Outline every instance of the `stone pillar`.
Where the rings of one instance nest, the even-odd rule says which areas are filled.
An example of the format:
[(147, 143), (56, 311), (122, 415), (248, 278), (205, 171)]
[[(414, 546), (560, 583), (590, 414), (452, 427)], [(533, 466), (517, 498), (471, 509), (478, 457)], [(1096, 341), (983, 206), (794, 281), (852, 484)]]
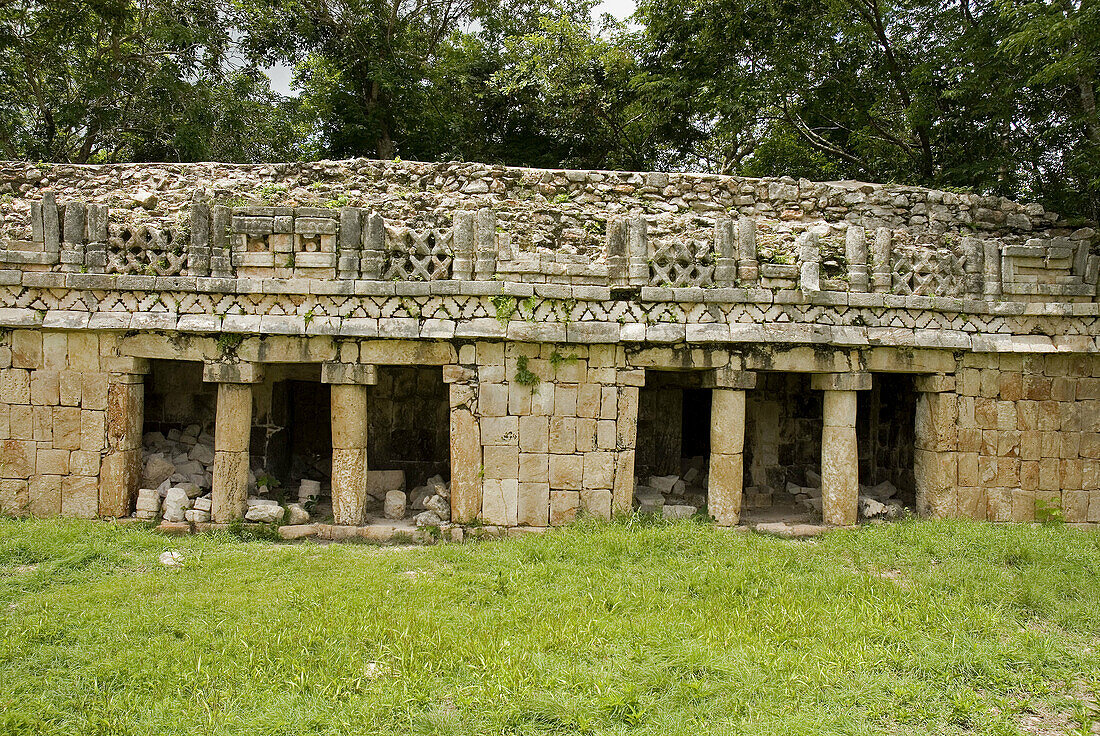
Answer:
[(866, 242), (866, 233), (862, 225), (850, 224), (846, 232), (845, 245), (845, 251), (848, 268), (850, 290), (856, 292), (865, 292), (869, 289), (870, 280), (868, 264), (868, 254)]
[(252, 419), (252, 385), (263, 380), (262, 366), (248, 363), (207, 363), (204, 367), (204, 381), (218, 383), (215, 437), (215, 456), (213, 472), (212, 509), (212, 521), (223, 523), (242, 518), (246, 509), (248, 475), (249, 471), (249, 447)]
[(807, 231), (798, 237), (796, 243), (800, 261), (799, 289), (806, 295), (821, 291), (821, 252), (817, 234), (811, 231)]
[(876, 230), (873, 248), (873, 270), (872, 281), (874, 293), (889, 293), (892, 288), (892, 232), (887, 228), (881, 227)]
[(101, 517), (125, 517), (131, 513), (142, 474), (142, 438), (144, 419), (144, 393), (143, 374), (149, 373), (147, 361), (139, 359), (128, 359), (133, 361), (129, 371), (124, 373), (112, 372), (109, 378), (106, 415), (106, 429), (107, 445), (100, 472), (99, 513)]
[(457, 523), (468, 523), (477, 519), (481, 511), (483, 464), (480, 426), (475, 413), (478, 397), (476, 368), (458, 365), (447, 365), (443, 370), (444, 381), (449, 384), (449, 430), (451, 477), (451, 520)]
[(377, 371), (374, 365), (327, 363), (322, 365), (322, 383), (331, 384), (331, 419), (332, 455), (331, 494), (335, 524), (357, 526), (363, 523), (367, 496), (367, 416), (368, 386), (377, 384)]
[(759, 280), (759, 266), (756, 239), (756, 223), (752, 218), (745, 217), (738, 219), (736, 235), (739, 263), (738, 268), (738, 278), (745, 285), (755, 285)]
[(821, 457), (823, 523), (844, 526), (856, 524), (858, 516), (858, 453), (856, 427), (857, 391), (871, 389), (871, 375), (866, 373), (815, 374), (810, 381), (813, 389), (824, 391)]
[(615, 374), (618, 387), (616, 403), (616, 463), (612, 499), (612, 515), (632, 513), (635, 478), (635, 466), (640, 386), (644, 385), (645, 372), (642, 368), (635, 370), (620, 370)]
[(958, 410), (954, 375), (928, 375), (916, 377), (914, 384), (917, 395), (915, 426), (914, 470), (917, 511), (922, 515), (942, 518), (955, 516), (957, 511), (957, 440)]
[(613, 286), (629, 286), (627, 249), (628, 237), (628, 225), (625, 219), (618, 217), (612, 217), (607, 220), (606, 235), (607, 264), (609, 277), (609, 284)]
[(737, 254), (736, 227), (734, 221), (724, 218), (719, 218), (715, 224), (715, 248), (716, 258), (714, 276), (715, 283), (720, 286), (731, 286), (737, 281)]
[(746, 401), (746, 389), (756, 388), (756, 373), (720, 370), (715, 373), (712, 394), (711, 425), (708, 496), (708, 513), (721, 526), (733, 526), (739, 522), (742, 503), (744, 468), (743, 456), (745, 433)]
[(648, 226), (644, 216), (636, 214), (630, 216), (627, 223), (628, 279), (630, 286), (643, 286), (649, 283), (650, 270), (649, 263)]
[(997, 300), (1002, 294), (1002, 257), (999, 240), (986, 240), (983, 244), (984, 251), (983, 266), (983, 295), (986, 301)]

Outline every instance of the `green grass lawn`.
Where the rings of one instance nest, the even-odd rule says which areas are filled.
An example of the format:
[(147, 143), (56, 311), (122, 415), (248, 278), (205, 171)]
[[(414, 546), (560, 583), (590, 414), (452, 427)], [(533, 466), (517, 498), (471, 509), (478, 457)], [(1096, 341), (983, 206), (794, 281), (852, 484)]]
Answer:
[[(1058, 527), (998, 526), (966, 522), (907, 522), (836, 532), (808, 541), (782, 540), (695, 523), (583, 525), (520, 539), (420, 548), (242, 542), (228, 536), (172, 538), (101, 522), (0, 520), (0, 729), (2, 733), (187, 734), (818, 734), (1088, 733), (1100, 716), (1094, 705), (1100, 682), (1100, 535)], [(182, 568), (164, 567), (156, 558), (168, 548), (183, 552)]]

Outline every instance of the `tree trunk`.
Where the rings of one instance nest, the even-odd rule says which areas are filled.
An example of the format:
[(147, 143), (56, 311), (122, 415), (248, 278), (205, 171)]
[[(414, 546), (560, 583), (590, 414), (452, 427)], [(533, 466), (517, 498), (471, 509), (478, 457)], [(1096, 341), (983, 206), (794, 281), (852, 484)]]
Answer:
[(1095, 95), (1095, 90), (1092, 80), (1085, 74), (1078, 71), (1077, 80), (1086, 127), (1086, 136), (1093, 145), (1100, 145), (1100, 117), (1098, 117)]

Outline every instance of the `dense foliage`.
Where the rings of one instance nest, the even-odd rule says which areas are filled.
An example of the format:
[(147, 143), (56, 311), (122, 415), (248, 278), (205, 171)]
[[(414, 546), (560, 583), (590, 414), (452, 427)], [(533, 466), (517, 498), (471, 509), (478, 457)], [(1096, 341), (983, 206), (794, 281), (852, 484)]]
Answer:
[[(1095, 100), (1100, 79), (1100, 1), (1091, 0), (641, 0), (630, 24), (599, 16), (592, 0), (6, 0), (0, 11), (0, 157), (84, 162), (163, 159), (248, 161), (355, 156), (478, 160), (522, 165), (657, 169), (687, 168), (740, 174), (869, 179), (955, 188), (1036, 200), (1067, 214), (1100, 216), (1100, 117)], [(294, 68), (295, 97), (274, 93), (262, 71), (276, 62)]]

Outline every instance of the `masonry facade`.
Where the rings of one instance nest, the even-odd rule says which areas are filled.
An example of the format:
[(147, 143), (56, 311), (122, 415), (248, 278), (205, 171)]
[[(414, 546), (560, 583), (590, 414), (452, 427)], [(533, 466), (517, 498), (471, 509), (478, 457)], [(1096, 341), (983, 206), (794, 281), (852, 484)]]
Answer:
[[(909, 493), (914, 512), (1022, 522), (1055, 508), (1069, 523), (1100, 523), (1100, 252), (1094, 229), (1071, 226), (1035, 205), (906, 187), (686, 175), (526, 170), (472, 165), (350, 161), (278, 166), (165, 165), (89, 167), (0, 164), (3, 234), (0, 260), (0, 508), (9, 513), (103, 517), (131, 516), (143, 475), (143, 435), (171, 416), (203, 411), (194, 421), (214, 436), (210, 484), (214, 522), (239, 519), (254, 488), (258, 457), (306, 466), (320, 452), (335, 525), (357, 526), (370, 519), (367, 471), (385, 462), (414, 475), (447, 470), (452, 520), (504, 527), (547, 527), (588, 515), (604, 518), (636, 508), (637, 473), (656, 462), (652, 453), (703, 457), (706, 513), (725, 526), (814, 474), (820, 476), (821, 519), (830, 524), (855, 524), (860, 486), (888, 478)], [(166, 364), (192, 366), (199, 398), (180, 404), (181, 388), (154, 391), (152, 376)]]

